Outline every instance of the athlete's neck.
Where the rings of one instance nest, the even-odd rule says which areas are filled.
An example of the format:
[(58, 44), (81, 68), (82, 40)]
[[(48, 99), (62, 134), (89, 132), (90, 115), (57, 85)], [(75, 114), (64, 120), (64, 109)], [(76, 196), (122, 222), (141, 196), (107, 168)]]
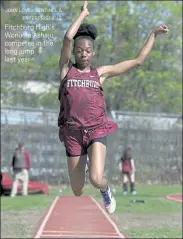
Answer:
[(78, 71), (83, 72), (90, 72), (91, 71), (91, 67), (89, 64), (88, 66), (84, 68), (81, 66), (79, 66), (76, 62), (75, 66)]

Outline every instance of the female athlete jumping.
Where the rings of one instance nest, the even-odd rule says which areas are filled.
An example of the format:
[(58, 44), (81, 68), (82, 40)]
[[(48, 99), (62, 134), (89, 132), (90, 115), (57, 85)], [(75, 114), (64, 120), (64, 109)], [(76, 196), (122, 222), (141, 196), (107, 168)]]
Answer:
[[(145, 45), (135, 59), (122, 62), (118, 64), (114, 65), (101, 66), (97, 68), (92, 67), (91, 63), (95, 53), (94, 48), (94, 42), (97, 36), (97, 30), (95, 26), (91, 24), (81, 24), (89, 14), (87, 1), (85, 0), (80, 14), (74, 22), (70, 26), (65, 34), (59, 62), (61, 81), (59, 90), (60, 110), (58, 121), (60, 142), (64, 142), (68, 164), (68, 169), (71, 185), (74, 195), (78, 196), (82, 195), (85, 181), (85, 167), (88, 154), (90, 163), (89, 170), (91, 184), (101, 192), (104, 202), (106, 210), (110, 213), (114, 212), (116, 207), (116, 203), (106, 179), (104, 176), (104, 170), (106, 155), (106, 136), (116, 131), (117, 125), (112, 121), (108, 120), (105, 101), (102, 86), (105, 81), (112, 77), (117, 76), (141, 65), (151, 50), (156, 37), (159, 34), (168, 32), (168, 27), (164, 25), (159, 26), (152, 31)], [(75, 59), (75, 64), (70, 61), (72, 51)], [(72, 43), (74, 39), (73, 50), (72, 50)]]

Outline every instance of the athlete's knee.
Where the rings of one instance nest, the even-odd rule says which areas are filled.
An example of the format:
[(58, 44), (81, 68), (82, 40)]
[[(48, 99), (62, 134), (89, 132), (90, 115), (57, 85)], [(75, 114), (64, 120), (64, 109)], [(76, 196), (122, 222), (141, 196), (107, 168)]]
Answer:
[(124, 175), (123, 178), (123, 183), (128, 183), (128, 179), (127, 175)]
[(83, 190), (83, 185), (73, 185), (71, 184), (72, 191), (74, 195), (78, 197), (82, 195), (84, 191)]
[(101, 188), (103, 185), (103, 175), (93, 174), (91, 174), (90, 177), (90, 181), (93, 186), (97, 188)]
[(78, 197), (82, 195), (83, 193), (83, 191), (79, 190), (72, 190), (74, 195)]

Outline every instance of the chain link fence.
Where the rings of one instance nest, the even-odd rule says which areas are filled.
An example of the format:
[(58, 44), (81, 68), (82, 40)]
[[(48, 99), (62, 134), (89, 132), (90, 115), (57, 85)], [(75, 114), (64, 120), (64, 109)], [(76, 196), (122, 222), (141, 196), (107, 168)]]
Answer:
[[(136, 165), (136, 181), (139, 183), (182, 183), (182, 124), (179, 116), (150, 114), (129, 112), (111, 112), (111, 117), (119, 126), (118, 131), (108, 137), (107, 158), (106, 160), (105, 173), (111, 183), (117, 184), (121, 184), (121, 175), (119, 169), (119, 160), (123, 151), (126, 146), (131, 146), (133, 151), (133, 155)], [(51, 110), (44, 110), (28, 108), (9, 107), (1, 108), (1, 170), (10, 171), (12, 154), (19, 141), (24, 141), (27, 149), (31, 153), (32, 161), (32, 167), (30, 171), (30, 179), (34, 181), (43, 181), (54, 185), (61, 184), (68, 184), (69, 180), (67, 170), (67, 164), (64, 146), (59, 142), (57, 122), (58, 112)]]

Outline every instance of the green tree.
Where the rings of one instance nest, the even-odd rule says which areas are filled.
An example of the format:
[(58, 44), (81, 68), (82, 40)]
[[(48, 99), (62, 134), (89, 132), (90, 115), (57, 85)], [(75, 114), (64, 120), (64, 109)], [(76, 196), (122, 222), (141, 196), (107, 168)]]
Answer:
[[(99, 34), (95, 46), (96, 56), (92, 63), (96, 66), (110, 64), (115, 64), (122, 61), (134, 58), (142, 47), (151, 31), (159, 24), (164, 23), (168, 25), (170, 32), (165, 36), (158, 36), (152, 51), (142, 66), (131, 71), (123, 75), (107, 80), (104, 84), (104, 89), (108, 108), (112, 109), (138, 111), (176, 113), (180, 113), (182, 109), (182, 72), (181, 68), (182, 50), (182, 2), (174, 1), (89, 1), (89, 8), (90, 14), (86, 22), (96, 24)], [(52, 47), (47, 46), (35, 49), (34, 60), (26, 64), (4, 64), (2, 68), (3, 73), (2, 82), (2, 102), (5, 104), (22, 104), (22, 100), (31, 105), (35, 102), (34, 107), (44, 107), (59, 108), (58, 101), (59, 72), (58, 63), (60, 55), (60, 50), (64, 33), (69, 25), (79, 13), (83, 1), (27, 1), (27, 7), (31, 7), (48, 8), (53, 7), (57, 9), (57, 13), (53, 12), (46, 12), (40, 14), (54, 16), (60, 16), (63, 21), (37, 21), (39, 22), (24, 21), (23, 24), (30, 25), (39, 23), (43, 25), (47, 23), (54, 25), (54, 43)], [(50, 91), (43, 93), (25, 95), (22, 89), (21, 85), (30, 80), (50, 84)], [(4, 21), (3, 24), (8, 21), (20, 24), (22, 18), (10, 14), (10, 19)], [(12, 97), (20, 93), (23, 97)], [(8, 17), (4, 12), (4, 17)], [(49, 31), (44, 31), (44, 33), (49, 33)]]

